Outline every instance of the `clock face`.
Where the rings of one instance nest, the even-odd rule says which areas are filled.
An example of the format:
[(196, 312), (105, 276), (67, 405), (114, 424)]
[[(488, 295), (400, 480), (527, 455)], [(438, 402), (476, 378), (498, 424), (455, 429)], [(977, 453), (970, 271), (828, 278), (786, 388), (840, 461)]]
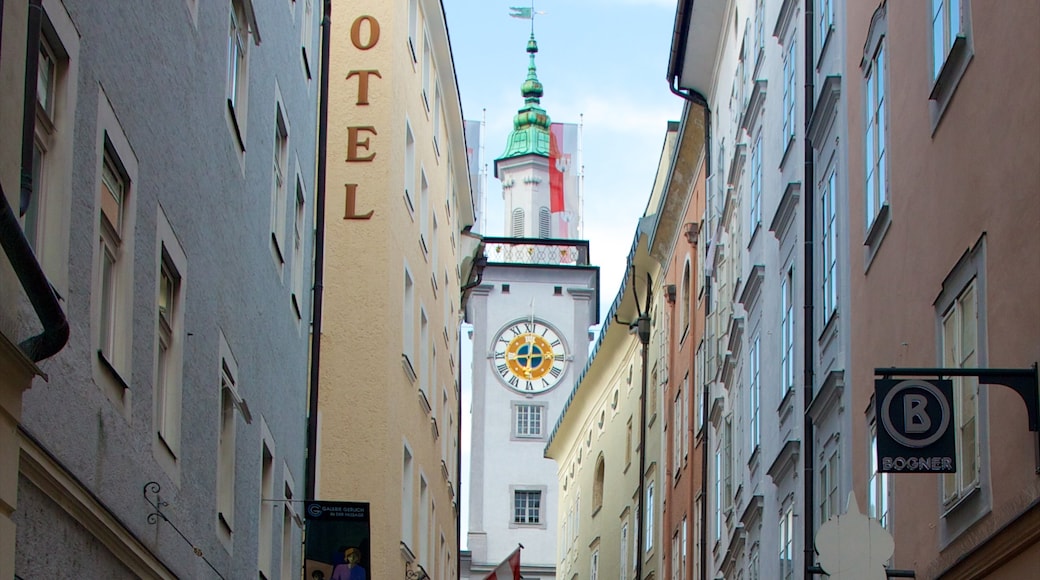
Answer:
[(521, 393), (535, 394), (547, 391), (555, 386), (562, 378), (566, 365), (566, 350), (562, 340), (553, 329), (537, 321), (523, 321), (511, 325), (501, 332), (495, 340), (493, 351), (492, 365), (499, 376), (508, 386)]

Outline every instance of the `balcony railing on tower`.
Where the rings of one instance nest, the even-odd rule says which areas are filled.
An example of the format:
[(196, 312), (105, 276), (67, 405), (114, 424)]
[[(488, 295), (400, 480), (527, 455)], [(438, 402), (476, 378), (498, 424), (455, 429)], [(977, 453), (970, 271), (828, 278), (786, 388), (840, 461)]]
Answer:
[(483, 240), (484, 254), (489, 263), (525, 264), (563, 266), (589, 266), (589, 242), (582, 240), (548, 239), (532, 238), (488, 237)]

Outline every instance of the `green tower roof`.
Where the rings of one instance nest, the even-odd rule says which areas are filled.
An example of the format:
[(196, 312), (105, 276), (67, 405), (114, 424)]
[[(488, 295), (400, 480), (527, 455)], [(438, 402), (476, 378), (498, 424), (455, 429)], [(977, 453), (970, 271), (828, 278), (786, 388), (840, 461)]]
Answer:
[(525, 49), (529, 54), (528, 74), (521, 86), (521, 92), (526, 104), (514, 116), (514, 128), (508, 138), (505, 152), (496, 161), (496, 177), (498, 161), (532, 154), (549, 157), (550, 153), (550, 138), (549, 129), (551, 122), (545, 110), (539, 107), (540, 98), (543, 94), (543, 87), (537, 77), (535, 61), (535, 54), (539, 52), (533, 31)]

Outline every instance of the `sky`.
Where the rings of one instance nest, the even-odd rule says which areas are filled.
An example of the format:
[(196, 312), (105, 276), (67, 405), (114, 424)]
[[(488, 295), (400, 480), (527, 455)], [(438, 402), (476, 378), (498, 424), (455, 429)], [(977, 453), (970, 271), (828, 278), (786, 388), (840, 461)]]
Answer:
[[(590, 241), (590, 262), (600, 267), (600, 315), (605, 316), (617, 292), (637, 223), (644, 211), (653, 186), (669, 120), (680, 120), (683, 101), (669, 91), (666, 73), (677, 0), (536, 0), (535, 36), (538, 42), (537, 73), (545, 91), (540, 103), (554, 122), (583, 123), (584, 207), (584, 238)], [(509, 17), (509, 6), (530, 6), (530, 0), (443, 0), (464, 118), (478, 121), (486, 117), (484, 163), (488, 165), (486, 235), (503, 235), (504, 221), (501, 187), (493, 175), (493, 160), (503, 153), (515, 113), (524, 105), (519, 88), (527, 74), (528, 58), (525, 50), (531, 22)], [(462, 345), (463, 392), (462, 475), (462, 545), (465, 550), (468, 519), (469, 382), (466, 370), (471, 368), (471, 345)]]

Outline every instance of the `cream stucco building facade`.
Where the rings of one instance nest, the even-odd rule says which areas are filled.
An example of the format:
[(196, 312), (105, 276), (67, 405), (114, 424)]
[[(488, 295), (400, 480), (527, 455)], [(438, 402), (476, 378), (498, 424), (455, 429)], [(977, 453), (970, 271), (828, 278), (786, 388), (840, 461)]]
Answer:
[(458, 568), (460, 378), (459, 355), (460, 289), (464, 283), (464, 230), (474, 219), (461, 108), (443, 8), (433, 0), (334, 2), (331, 41), (327, 173), (326, 255), (318, 401), (315, 499), (369, 503), (371, 539), (364, 560), (374, 577), (401, 577), (420, 568), (433, 578), (455, 578)]

